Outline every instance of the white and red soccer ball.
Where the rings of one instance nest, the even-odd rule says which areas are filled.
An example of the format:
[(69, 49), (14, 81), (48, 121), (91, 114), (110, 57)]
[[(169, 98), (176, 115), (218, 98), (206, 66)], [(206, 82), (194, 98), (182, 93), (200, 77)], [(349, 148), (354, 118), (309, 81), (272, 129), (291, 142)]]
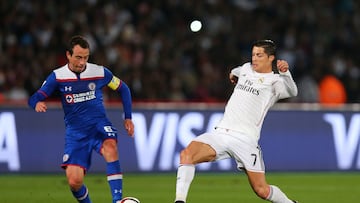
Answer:
[(119, 203), (140, 203), (140, 200), (136, 199), (138, 198), (132, 197), (126, 197), (122, 199)]

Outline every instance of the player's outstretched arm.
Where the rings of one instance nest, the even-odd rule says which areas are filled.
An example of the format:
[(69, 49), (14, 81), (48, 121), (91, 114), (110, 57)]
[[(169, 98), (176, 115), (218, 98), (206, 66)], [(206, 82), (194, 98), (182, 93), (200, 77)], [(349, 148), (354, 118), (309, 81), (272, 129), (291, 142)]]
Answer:
[(118, 93), (119, 91), (122, 100), (123, 108), (125, 116), (125, 119), (131, 119), (132, 117), (132, 102), (131, 93), (129, 88), (125, 82), (121, 81), (120, 87), (118, 89)]
[(129, 136), (133, 137), (134, 135), (134, 125), (131, 119), (125, 119), (124, 124), (125, 129), (127, 132)]
[(277, 67), (280, 72), (287, 72), (289, 68), (289, 66), (287, 62), (288, 61), (282, 60), (277, 60)]
[(46, 112), (47, 108), (46, 102), (42, 101), (46, 99), (46, 95), (39, 90), (30, 97), (28, 101), (28, 105), (33, 108), (36, 112)]
[(237, 68), (233, 68), (230, 72), (229, 75), (229, 79), (232, 84), (236, 85), (238, 81), (238, 79), (240, 72), (240, 67), (235, 67)]
[(283, 85), (278, 86), (276, 89), (279, 95), (279, 98), (282, 99), (295, 96), (297, 95), (298, 91), (296, 84), (293, 79), (291, 74), (289, 70), (289, 66), (286, 60), (278, 60), (277, 63), (277, 67), (280, 73), (280, 75), (283, 79)]
[(37, 112), (46, 112), (47, 108), (47, 106), (45, 102), (41, 101), (40, 101), (36, 103), (35, 110)]
[(38, 90), (32, 95), (31, 96), (28, 101), (28, 105), (32, 108), (37, 112), (46, 112), (47, 108), (47, 106), (44, 100), (49, 97), (47, 96), (52, 94), (56, 87), (57, 86), (56, 79), (54, 72), (52, 72), (47, 78), (44, 82), (40, 89)]
[(237, 84), (238, 79), (237, 75), (236, 77), (233, 73), (230, 73), (229, 76), (230, 82), (235, 85)]
[(121, 96), (123, 105), (123, 108), (125, 116), (124, 126), (129, 136), (133, 137), (134, 135), (134, 125), (131, 119), (132, 117), (132, 104), (131, 93), (129, 88), (126, 84), (125, 82), (121, 81), (121, 85), (119, 89), (118, 90)]

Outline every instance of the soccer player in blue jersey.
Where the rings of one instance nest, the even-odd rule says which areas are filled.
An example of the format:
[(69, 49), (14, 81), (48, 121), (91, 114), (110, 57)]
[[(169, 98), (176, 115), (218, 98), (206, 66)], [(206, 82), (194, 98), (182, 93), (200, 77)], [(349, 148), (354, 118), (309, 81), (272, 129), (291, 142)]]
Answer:
[(102, 87), (107, 86), (116, 91), (120, 94), (122, 101), (124, 113), (124, 127), (130, 136), (134, 136), (134, 125), (132, 121), (132, 110), (131, 93), (126, 83), (115, 76), (105, 67), (90, 63), (88, 61), (90, 53), (90, 46), (86, 39), (81, 36), (73, 36), (70, 41), (66, 53), (68, 64), (54, 70), (47, 78), (39, 90), (30, 97), (28, 103), (37, 112), (46, 112), (47, 106), (44, 100), (56, 91), (60, 92), (63, 109), (65, 114), (64, 119), (66, 128), (65, 145), (62, 166), (65, 170), (69, 186), (74, 197), (81, 203), (89, 203), (91, 202), (88, 190), (83, 181), (86, 171), (90, 168), (91, 162), (91, 155), (93, 150), (102, 155), (106, 162), (107, 178), (111, 191), (113, 203), (117, 203), (121, 201), (122, 197), (122, 173), (119, 160), (117, 145), (117, 131), (107, 117), (103, 103)]

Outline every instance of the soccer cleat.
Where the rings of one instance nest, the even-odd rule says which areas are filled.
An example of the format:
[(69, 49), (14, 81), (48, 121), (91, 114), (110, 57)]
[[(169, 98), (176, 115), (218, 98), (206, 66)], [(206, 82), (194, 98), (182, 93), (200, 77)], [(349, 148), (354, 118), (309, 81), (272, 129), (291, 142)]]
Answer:
[(183, 201), (175, 201), (175, 203), (186, 203)]
[(296, 203), (300, 203), (298, 201), (292, 200), (292, 202)]

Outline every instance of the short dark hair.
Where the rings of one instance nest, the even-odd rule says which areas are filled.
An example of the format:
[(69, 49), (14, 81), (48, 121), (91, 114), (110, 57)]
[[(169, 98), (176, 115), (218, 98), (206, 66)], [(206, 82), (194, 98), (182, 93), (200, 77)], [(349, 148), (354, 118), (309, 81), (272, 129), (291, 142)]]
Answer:
[(68, 44), (67, 50), (71, 55), (73, 54), (73, 50), (74, 46), (78, 45), (83, 48), (86, 49), (90, 49), (90, 46), (88, 42), (83, 36), (77, 35), (75, 36), (73, 36), (70, 40)]
[(252, 47), (257, 46), (255, 47), (260, 47), (264, 48), (264, 52), (269, 56), (273, 55), (274, 57), (274, 61), (272, 63), (272, 68), (275, 73), (278, 73), (277, 64), (277, 60), (276, 53), (277, 47), (274, 41), (273, 41), (269, 39), (261, 39), (263, 40), (258, 40), (253, 43)]
[(267, 39), (263, 40), (258, 40), (253, 43), (253, 47), (256, 46), (256, 47), (260, 47), (264, 48), (264, 52), (268, 55), (274, 55), (275, 57), (276, 53), (276, 43), (275, 45), (274, 41)]

